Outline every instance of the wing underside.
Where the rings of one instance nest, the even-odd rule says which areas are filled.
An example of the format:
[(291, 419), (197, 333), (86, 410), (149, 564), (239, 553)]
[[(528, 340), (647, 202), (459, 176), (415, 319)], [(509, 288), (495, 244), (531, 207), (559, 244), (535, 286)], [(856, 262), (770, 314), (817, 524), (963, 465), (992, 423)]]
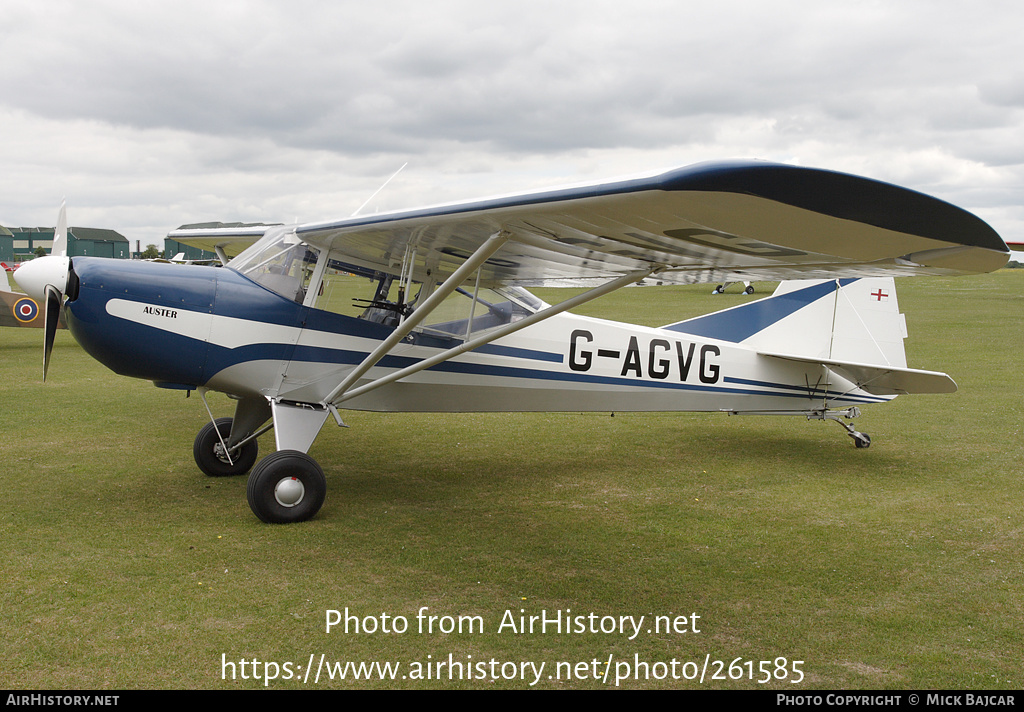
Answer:
[(573, 284), (655, 269), (654, 281), (670, 284), (718, 281), (977, 273), (995, 270), (1007, 262), (1008, 249), (992, 228), (971, 213), (920, 193), (867, 179), (822, 170), (755, 162), (728, 162), (697, 165), (647, 177), (297, 226), (296, 237), (360, 267), (394, 273), (402, 269), (416, 281), (442, 280), (452, 273), (492, 235), (503, 234), (509, 239), (481, 268), (481, 284)]

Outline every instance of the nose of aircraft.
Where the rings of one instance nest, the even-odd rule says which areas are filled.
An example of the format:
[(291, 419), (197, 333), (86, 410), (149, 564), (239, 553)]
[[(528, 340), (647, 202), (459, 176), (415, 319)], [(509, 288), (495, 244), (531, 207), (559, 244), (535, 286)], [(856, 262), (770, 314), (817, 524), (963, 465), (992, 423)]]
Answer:
[(21, 265), (13, 274), (14, 279), (21, 289), (38, 302), (45, 302), (47, 285), (56, 288), (63, 296), (67, 284), (70, 262), (70, 257), (51, 255), (34, 259)]

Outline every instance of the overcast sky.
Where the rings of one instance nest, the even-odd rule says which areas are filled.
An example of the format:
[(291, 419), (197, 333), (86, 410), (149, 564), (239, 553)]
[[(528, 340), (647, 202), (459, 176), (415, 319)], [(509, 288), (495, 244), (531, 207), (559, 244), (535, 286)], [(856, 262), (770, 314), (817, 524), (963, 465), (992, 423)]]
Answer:
[(62, 196), (67, 198), (70, 224), (117, 229), (133, 242), (161, 244), (168, 230), (184, 223), (214, 220), (308, 221), (349, 216), (405, 161), (410, 164), (364, 213), (609, 177), (713, 159), (756, 158), (840, 170), (885, 180), (932, 194), (975, 212), (1007, 239), (1024, 240), (1024, 3), (1013, 1), (770, 2), (763, 0), (665, 1), (456, 0), (348, 2), (109, 1), (67, 2), (0, 0), (0, 225), (53, 225)]

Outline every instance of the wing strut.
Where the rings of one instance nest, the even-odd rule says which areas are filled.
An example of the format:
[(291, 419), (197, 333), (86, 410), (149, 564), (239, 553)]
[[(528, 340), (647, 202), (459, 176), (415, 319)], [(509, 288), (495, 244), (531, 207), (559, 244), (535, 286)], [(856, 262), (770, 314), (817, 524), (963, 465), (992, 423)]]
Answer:
[(493, 234), (417, 308), (372, 352), (321, 402), (325, 405), (334, 402), (344, 393), (363, 375), (400, 342), (474, 271), (506, 243), (511, 236), (507, 231), (502, 230)]
[[(502, 327), (428, 358), (354, 389), (347, 390), (346, 382), (353, 381), (352, 375), (323, 401), (323, 405), (336, 406), (342, 402), (393, 382), (491, 342), (603, 295), (644, 279), (657, 271), (657, 267), (649, 269), (631, 272), (560, 303), (532, 314), (520, 320)], [(457, 275), (454, 274), (443, 286), (447, 286)], [(419, 314), (420, 308), (413, 315)]]

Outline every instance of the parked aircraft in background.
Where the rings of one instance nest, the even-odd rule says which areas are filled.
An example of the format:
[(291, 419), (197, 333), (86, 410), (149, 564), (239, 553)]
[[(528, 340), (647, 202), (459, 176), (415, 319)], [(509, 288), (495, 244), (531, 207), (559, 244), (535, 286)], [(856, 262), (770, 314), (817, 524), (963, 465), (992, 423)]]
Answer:
[[(44, 318), (36, 301), (25, 294), (12, 291), (7, 272), (14, 271), (5, 263), (0, 263), (0, 326), (40, 328), (44, 327)], [(65, 328), (62, 317), (60, 317), (59, 328)]]
[[(861, 448), (871, 440), (847, 423), (864, 405), (885, 402), (900, 394), (950, 392), (956, 386), (946, 374), (907, 368), (902, 341), (906, 333), (892, 281), (893, 276), (970, 274), (995, 270), (1007, 262), (1007, 247), (991, 227), (967, 211), (913, 191), (846, 174), (759, 162), (708, 163), (643, 177), (304, 225), (173, 231), (169, 237), (227, 255), (242, 239), (252, 243), (222, 269), (53, 255), (27, 263), (14, 275), (20, 286), (46, 304), (45, 375), (55, 320), (62, 307), (73, 335), (89, 353), (120, 374), (152, 380), (162, 388), (224, 392), (236, 400), (234, 418), (211, 418), (194, 441), (195, 462), (209, 476), (249, 474), (247, 494), (253, 513), (268, 523), (310, 519), (321, 508), (327, 488), (323, 470), (307, 453), (328, 418), (342, 425), (341, 410), (424, 411), (711, 411), (735, 414), (786, 414), (839, 422)], [(567, 309), (647, 278), (666, 284), (786, 279), (773, 296), (703, 317), (654, 328), (571, 315)], [(554, 284), (591, 288), (551, 306), (528, 292), (526, 286)], [(258, 462), (257, 437), (273, 428), (277, 451)]]
[(223, 263), (218, 259), (200, 259), (194, 260), (186, 258), (184, 252), (180, 252), (168, 259), (164, 258), (155, 258), (143, 260), (149, 262), (167, 263), (185, 265), (208, 265), (219, 266)]
[[(723, 284), (719, 284), (712, 292), (713, 295), (723, 294), (728, 287), (733, 283), (731, 281)], [(743, 293), (749, 295), (753, 294), (755, 291), (750, 281), (743, 281)]]

